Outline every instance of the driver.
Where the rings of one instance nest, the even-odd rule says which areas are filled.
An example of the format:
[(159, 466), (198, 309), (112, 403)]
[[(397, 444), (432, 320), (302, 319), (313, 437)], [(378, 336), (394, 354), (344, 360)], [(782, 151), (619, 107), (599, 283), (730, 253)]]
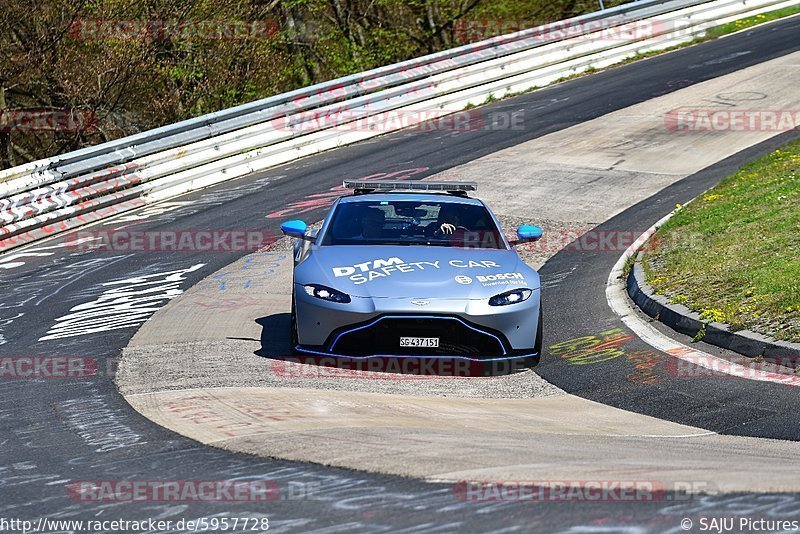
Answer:
[(460, 219), (457, 210), (450, 206), (445, 205), (441, 207), (437, 219), (437, 228), (435, 229), (435, 233), (450, 235), (454, 233), (456, 229), (460, 226)]

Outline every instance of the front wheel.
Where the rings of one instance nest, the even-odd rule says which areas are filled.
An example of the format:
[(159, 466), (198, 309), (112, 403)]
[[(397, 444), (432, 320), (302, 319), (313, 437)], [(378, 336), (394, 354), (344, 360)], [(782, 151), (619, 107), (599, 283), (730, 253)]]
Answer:
[(534, 350), (538, 355), (539, 359), (541, 357), (543, 340), (543, 315), (541, 305), (540, 305), (538, 322), (537, 329), (537, 333), (534, 346)]
[(299, 344), (295, 303), (294, 292), (292, 295), (291, 316), (290, 314), (291, 343), (290, 354), (295, 355), (299, 354), (296, 348)]
[(534, 357), (525, 358), (525, 365), (528, 367), (534, 367), (538, 365), (540, 361), (542, 353), (543, 337), (543, 324), (542, 311), (540, 306), (537, 327), (537, 332), (533, 349), (537, 355)]

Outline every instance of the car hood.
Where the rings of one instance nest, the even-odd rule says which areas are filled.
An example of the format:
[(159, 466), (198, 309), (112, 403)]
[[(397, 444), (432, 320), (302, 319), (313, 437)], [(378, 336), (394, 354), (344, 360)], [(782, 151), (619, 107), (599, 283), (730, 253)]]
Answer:
[(523, 262), (514, 250), (478, 249), (420, 246), (328, 246), (315, 248), (306, 260), (295, 269), (295, 282), (299, 284), (321, 284), (344, 292), (354, 297), (383, 298), (476, 299), (484, 299), (517, 287), (539, 288), (539, 274)]

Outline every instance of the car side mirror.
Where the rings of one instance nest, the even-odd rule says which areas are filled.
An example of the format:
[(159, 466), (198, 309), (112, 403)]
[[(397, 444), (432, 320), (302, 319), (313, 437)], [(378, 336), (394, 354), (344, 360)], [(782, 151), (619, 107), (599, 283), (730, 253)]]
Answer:
[(523, 225), (517, 228), (517, 240), (511, 243), (514, 245), (529, 242), (533, 242), (538, 240), (543, 236), (543, 231), (540, 227), (532, 225)]
[(313, 242), (317, 239), (311, 236), (307, 236), (306, 234), (308, 227), (307, 223), (301, 220), (290, 220), (281, 224), (281, 231), (286, 235), (290, 237)]

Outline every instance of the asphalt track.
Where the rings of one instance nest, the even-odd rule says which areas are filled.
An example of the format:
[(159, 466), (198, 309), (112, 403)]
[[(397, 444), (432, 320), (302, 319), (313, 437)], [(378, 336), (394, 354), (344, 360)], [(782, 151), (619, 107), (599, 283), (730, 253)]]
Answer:
[[(712, 513), (746, 505), (762, 516), (797, 514), (800, 504), (794, 495), (746, 497), (724, 496), (677, 500), (675, 494), (658, 503), (474, 503), (455, 500), (451, 486), (281, 461), (269, 461), (210, 449), (166, 431), (139, 416), (117, 395), (113, 382), (113, 363), (136, 329), (102, 331), (61, 339), (38, 341), (72, 306), (93, 300), (105, 290), (102, 283), (204, 265), (181, 281), (183, 290), (244, 254), (86, 254), (61, 248), (42, 250), (56, 241), (25, 250), (48, 256), (17, 256), (18, 266), (0, 269), (2, 356), (75, 355), (97, 358), (103, 373), (91, 379), (3, 380), (0, 384), (0, 517), (88, 519), (99, 514), (130, 519), (207, 517), (215, 514), (269, 516), (273, 530), (333, 532), (342, 531), (451, 531), (464, 528), (477, 531), (511, 529), (556, 531), (555, 524), (576, 533), (611, 526), (614, 533), (625, 525), (656, 531), (675, 529), (681, 516), (699, 511)], [(254, 176), (181, 197), (172, 209), (136, 221), (138, 230), (261, 229), (276, 232), (280, 219), (264, 219), (264, 215), (331, 189), (344, 179), (425, 168), (413, 175), (421, 178), (517, 144), (630, 105), (800, 49), (800, 19), (794, 18), (724, 39), (589, 76), (482, 108), (488, 115), (494, 110), (525, 109), (525, 127), (521, 130), (500, 129), (458, 133), (403, 132), (313, 157)], [(796, 439), (795, 396), (785, 388), (736, 380), (673, 381), (644, 385), (620, 380), (619, 367), (632, 365), (629, 359), (617, 358), (593, 365), (567, 367), (565, 359), (546, 358), (539, 373), (569, 392), (623, 408), (726, 433)], [(69, 499), (64, 485), (74, 480), (221, 480), (236, 477), (272, 479), (280, 483), (316, 481), (324, 488), (313, 500), (265, 503), (81, 503)], [(604, 283), (614, 259), (571, 254), (555, 256), (542, 270), (543, 277), (577, 266), (568, 291), (544, 295), (548, 313), (548, 345), (618, 325), (604, 300)], [(679, 202), (688, 200), (748, 157), (773, 147), (774, 140), (685, 180), (606, 223), (617, 228), (645, 228)], [(325, 213), (320, 203), (312, 203), (302, 216), (315, 221)]]
[[(775, 383), (766, 383), (721, 376), (710, 376), (701, 380), (682, 378), (667, 361), (670, 357), (660, 353), (635, 336), (613, 346), (619, 349), (619, 356), (592, 363), (575, 364), (570, 362), (570, 351), (565, 349), (559, 354), (544, 361), (536, 370), (543, 378), (571, 393), (620, 408), (726, 434), (800, 441), (800, 415), (792, 408), (798, 397), (797, 388)], [(625, 326), (609, 307), (604, 286), (598, 283), (603, 276), (607, 277), (618, 258), (604, 251), (567, 251), (554, 255), (539, 271), (544, 281), (558, 273), (569, 273), (561, 278), (556, 291), (543, 292), (543, 304), (548, 310), (545, 327), (557, 328), (559, 339), (569, 340), (586, 336), (587, 321), (597, 333)], [(697, 196), (749, 160), (774, 150), (797, 136), (797, 132), (789, 132), (752, 147), (680, 181), (598, 226), (597, 231), (634, 228), (642, 233), (679, 204), (683, 204)], [(653, 374), (646, 380), (636, 380), (636, 365), (647, 362)], [(725, 354), (720, 349), (701, 342), (698, 348), (712, 354)], [(670, 336), (680, 338), (677, 334), (670, 332)]]

